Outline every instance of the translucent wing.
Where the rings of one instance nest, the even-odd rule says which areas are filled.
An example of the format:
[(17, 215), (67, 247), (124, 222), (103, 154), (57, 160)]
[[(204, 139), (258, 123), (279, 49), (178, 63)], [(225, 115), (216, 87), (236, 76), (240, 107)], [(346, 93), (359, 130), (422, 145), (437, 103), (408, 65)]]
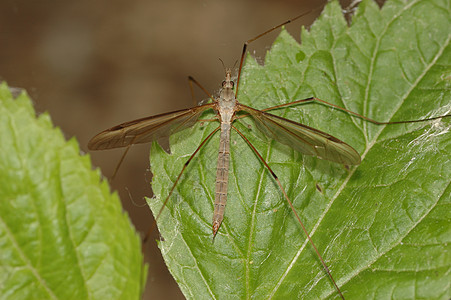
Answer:
[(255, 119), (257, 128), (269, 137), (289, 146), (303, 154), (315, 156), (319, 158), (347, 165), (357, 165), (361, 162), (359, 154), (352, 147), (338, 139), (324, 132), (296, 122), (240, 104), (238, 109), (248, 112)]
[(210, 103), (205, 105), (188, 109), (180, 110), (153, 116), (139, 119), (117, 125), (98, 134), (89, 141), (88, 146), (89, 150), (98, 150), (109, 149), (128, 146), (132, 144), (145, 143), (164, 138), (168, 138), (171, 134), (192, 126), (203, 112), (209, 108), (213, 108), (214, 104)]

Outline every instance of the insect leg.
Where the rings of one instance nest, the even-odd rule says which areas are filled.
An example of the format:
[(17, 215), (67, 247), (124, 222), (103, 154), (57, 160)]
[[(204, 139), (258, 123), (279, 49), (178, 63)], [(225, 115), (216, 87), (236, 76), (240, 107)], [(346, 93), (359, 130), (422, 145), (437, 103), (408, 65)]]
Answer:
[(336, 283), (328, 267), (318, 250), (310, 236), (299, 216), (294, 207), (285, 190), (282, 186), (277, 176), (270, 167), (257, 150), (252, 144), (236, 127), (232, 125), (232, 127), (246, 142), (250, 146), (254, 152), (262, 162), (271, 174), (279, 187), (297, 219), (309, 241), (321, 262), (325, 270), (336, 289), (342, 299), (345, 299), (340, 289)]

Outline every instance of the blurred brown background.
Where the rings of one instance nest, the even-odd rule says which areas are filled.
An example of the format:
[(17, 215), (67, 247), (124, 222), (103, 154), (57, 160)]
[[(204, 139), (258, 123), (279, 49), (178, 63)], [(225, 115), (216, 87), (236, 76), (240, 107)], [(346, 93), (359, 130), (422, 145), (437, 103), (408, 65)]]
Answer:
[[(231, 66), (239, 59), (244, 41), (298, 14), (323, 5), (327, 1), (258, 1), (228, 0), (179, 1), (175, 0), (96, 1), (0, 0), (0, 81), (7, 81), (9, 85), (26, 89), (33, 99), (37, 113), (49, 112), (55, 125), (61, 128), (67, 138), (76, 137), (83, 151), (88, 152), (86, 145), (91, 137), (105, 129), (125, 121), (188, 107), (193, 105), (187, 80), (187, 75), (192, 75), (211, 92), (218, 91), (225, 72), (218, 58), (222, 59), (227, 66)], [(116, 178), (111, 185), (120, 195), (124, 207), (138, 231), (145, 232), (154, 220), (145, 204), (144, 196), (151, 197), (148, 144), (131, 149)], [(154, 241), (159, 236), (155, 233), (145, 252), (146, 260), (150, 265), (145, 299), (184, 299), (180, 291), (168, 272)], [(94, 166), (99, 167), (107, 178), (111, 176), (123, 150), (111, 150), (90, 153)], [(264, 37), (251, 45), (249, 50), (261, 59), (278, 33)], [(298, 41), (300, 24), (310, 25), (321, 11), (317, 10), (287, 27)], [(347, 7), (352, 1), (341, 1), (343, 7)]]

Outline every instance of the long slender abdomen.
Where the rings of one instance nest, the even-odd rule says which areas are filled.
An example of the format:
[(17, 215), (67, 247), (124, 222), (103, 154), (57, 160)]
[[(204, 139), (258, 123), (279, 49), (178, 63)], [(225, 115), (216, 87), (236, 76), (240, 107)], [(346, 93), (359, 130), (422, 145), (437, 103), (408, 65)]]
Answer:
[(223, 220), (224, 213), (227, 200), (228, 179), (230, 156), (230, 135), (231, 127), (230, 123), (222, 123), (221, 125), (220, 144), (218, 156), (217, 167), (217, 171), (215, 189), (215, 198), (213, 220), (213, 236), (215, 236)]

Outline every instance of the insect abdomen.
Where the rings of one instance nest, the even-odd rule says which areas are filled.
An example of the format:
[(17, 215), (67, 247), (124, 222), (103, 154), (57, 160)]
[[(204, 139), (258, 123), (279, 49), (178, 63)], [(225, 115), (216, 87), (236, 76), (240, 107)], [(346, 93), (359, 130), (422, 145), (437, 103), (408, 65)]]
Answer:
[(227, 200), (228, 176), (229, 171), (230, 153), (230, 134), (231, 128), (230, 123), (222, 123), (221, 126), (221, 131), (219, 153), (218, 152), (217, 171), (215, 189), (215, 198), (213, 220), (213, 235), (215, 236), (223, 220), (224, 213)]

